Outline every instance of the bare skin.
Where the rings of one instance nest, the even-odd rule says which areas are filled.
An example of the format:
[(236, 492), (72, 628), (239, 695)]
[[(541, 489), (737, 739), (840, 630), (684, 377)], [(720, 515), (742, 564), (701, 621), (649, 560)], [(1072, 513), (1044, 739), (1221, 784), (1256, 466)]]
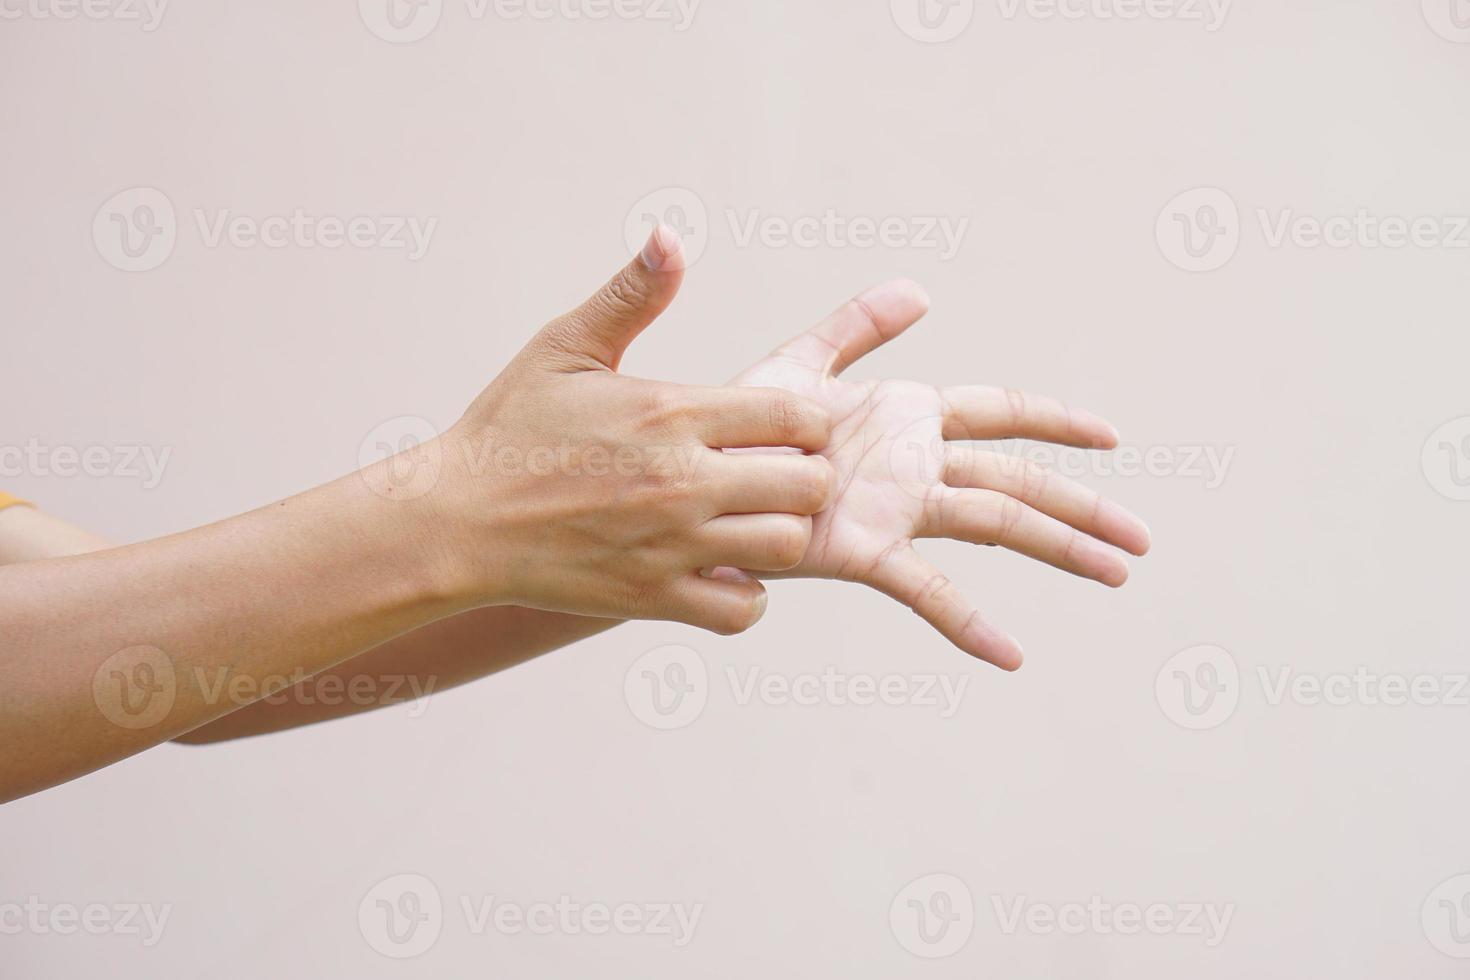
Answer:
[[(927, 299), (918, 285), (899, 280), (868, 291), (737, 377), (739, 384), (780, 387), (803, 395), (825, 408), (833, 420), (830, 439), (819, 449), (836, 470), (837, 494), (829, 507), (815, 516), (810, 545), (799, 564), (787, 571), (758, 574), (851, 580), (869, 584), (911, 606), (963, 651), (1012, 669), (1021, 661), (1016, 641), (983, 621), (964, 597), (913, 550), (915, 538), (948, 536), (976, 543), (994, 543), (1116, 587), (1127, 577), (1127, 565), (1118, 548), (1139, 555), (1148, 549), (1149, 535), (1143, 523), (1091, 489), (1003, 452), (965, 444), (965, 438), (996, 440), (1019, 437), (1101, 449), (1117, 444), (1114, 429), (1100, 419), (1041, 397), (1001, 389), (970, 387), (942, 389), (906, 381), (851, 381), (838, 377), (860, 357), (903, 332), (927, 311)], [(381, 707), (378, 701), (322, 698), (323, 685), (368, 681), (368, 691), (384, 691), (386, 678), (398, 686), (393, 701), (457, 686), (613, 627), (618, 621), (506, 605), (473, 610), (417, 629), (181, 736), (177, 741), (200, 744), (290, 728)]]
[(1134, 516), (1080, 484), (1008, 454), (963, 445), (963, 441), (1024, 438), (1090, 449), (1112, 449), (1118, 442), (1114, 428), (1100, 418), (1045, 398), (1003, 389), (974, 386), (941, 388), (910, 381), (849, 381), (840, 377), (855, 361), (913, 325), (928, 310), (928, 298), (915, 283), (899, 280), (869, 290), (735, 379), (737, 384), (775, 386), (799, 393), (824, 406), (833, 419), (832, 438), (820, 451), (836, 468), (839, 489), (834, 503), (815, 518), (812, 541), (802, 562), (785, 575), (860, 581), (906, 604), (961, 650), (1006, 669), (1018, 669), (1023, 656), (1018, 642), (989, 623), (952, 583), (914, 550), (915, 538), (939, 537), (1000, 546), (1116, 588), (1126, 580), (1129, 566), (1117, 548), (1142, 556), (1149, 548), (1148, 529)]
[[(309, 677), (430, 624), (486, 607), (512, 605), (594, 617), (670, 619), (726, 634), (745, 630), (765, 611), (766, 590), (751, 574), (703, 572), (724, 566), (778, 571), (798, 564), (810, 539), (811, 518), (831, 497), (834, 474), (825, 458), (800, 454), (826, 444), (831, 425), (822, 407), (782, 389), (696, 388), (627, 377), (616, 370), (624, 349), (669, 305), (683, 277), (683, 255), (676, 235), (658, 228), (643, 253), (579, 308), (548, 323), (444, 436), (340, 480), (217, 524), (126, 547), (76, 554), (86, 543), (70, 532), (57, 549), (69, 556), (38, 558), (34, 520), (7, 549), (28, 558), (0, 568), (0, 767), (0, 802), (41, 790), (194, 730), (266, 695), (296, 676)], [(501, 449), (520, 460), (565, 454), (577, 467), (558, 463), (544, 471), (504, 465)], [(799, 452), (782, 457), (727, 454), (725, 448), (784, 445)]]

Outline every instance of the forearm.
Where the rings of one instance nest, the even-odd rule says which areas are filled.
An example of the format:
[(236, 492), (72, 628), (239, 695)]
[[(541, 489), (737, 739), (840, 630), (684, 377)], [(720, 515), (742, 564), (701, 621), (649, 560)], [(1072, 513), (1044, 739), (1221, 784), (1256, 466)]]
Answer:
[[(512, 606), (491, 606), (452, 616), (409, 632), (199, 726), (174, 740), (189, 744), (203, 744), (287, 729), (366, 711), (462, 685), (599, 633), (622, 622)], [(30, 506), (0, 511), (0, 564), (60, 557), (104, 550), (112, 545), (103, 538)], [(214, 671), (205, 688), (218, 686)]]
[(412, 629), (463, 610), (442, 590), (433, 548), (414, 534), (409, 505), (380, 498), (356, 475), (261, 510), (197, 530), (141, 544), (79, 556), (33, 561), (0, 568), (0, 663), (5, 682), (0, 694), (0, 799), (11, 799), (85, 773), (192, 730), (267, 692), (261, 686), (297, 672), (314, 673)]
[(176, 742), (203, 744), (277, 731), (359, 713), (429, 695), (484, 677), (619, 625), (620, 621), (510, 606), (480, 608), (424, 626), (178, 737)]

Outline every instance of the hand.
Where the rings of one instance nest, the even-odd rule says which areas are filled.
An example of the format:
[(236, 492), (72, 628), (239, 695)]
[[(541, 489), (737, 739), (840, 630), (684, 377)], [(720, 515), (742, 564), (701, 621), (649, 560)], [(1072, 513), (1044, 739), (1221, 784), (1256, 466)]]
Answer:
[(659, 227), (641, 254), (582, 306), (546, 325), (435, 446), (445, 470), (432, 494), (455, 582), (477, 605), (510, 604), (602, 617), (678, 620), (725, 634), (745, 630), (760, 617), (767, 597), (759, 581), (732, 568), (766, 572), (791, 568), (799, 562), (811, 537), (811, 516), (826, 505), (834, 489), (832, 466), (818, 455), (725, 455), (724, 447), (779, 446), (814, 451), (827, 444), (831, 430), (827, 412), (809, 399), (775, 388), (698, 388), (630, 378), (615, 370), (628, 344), (672, 302), (682, 279), (685, 260), (676, 234)]
[(1126, 580), (1129, 567), (1114, 545), (1138, 556), (1149, 550), (1149, 533), (1141, 521), (1084, 486), (1019, 458), (960, 445), (960, 441), (1025, 438), (1084, 448), (1107, 449), (1117, 446), (1117, 433), (1103, 420), (1048, 399), (1004, 389), (973, 386), (939, 388), (908, 381), (849, 382), (837, 377), (854, 362), (907, 329), (927, 311), (928, 299), (917, 284), (899, 280), (867, 291), (736, 378), (735, 384), (779, 387), (814, 400), (832, 415), (832, 439), (819, 450), (836, 468), (838, 489), (834, 504), (817, 516), (807, 556), (788, 574), (863, 582), (906, 604), (963, 651), (1011, 671), (1021, 665), (1020, 644), (982, 618), (974, 606), (913, 548), (915, 538), (940, 537), (1004, 547), (1116, 588)]

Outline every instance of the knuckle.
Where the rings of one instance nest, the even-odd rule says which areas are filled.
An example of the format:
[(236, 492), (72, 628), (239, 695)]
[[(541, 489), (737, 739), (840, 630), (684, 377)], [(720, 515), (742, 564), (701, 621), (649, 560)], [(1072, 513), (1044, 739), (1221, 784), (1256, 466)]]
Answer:
[(805, 518), (793, 518), (789, 520), (782, 520), (770, 533), (767, 552), (775, 569), (789, 569), (799, 564), (805, 555), (811, 537), (811, 521)]
[(686, 417), (690, 410), (690, 402), (687, 396), (674, 386), (658, 385), (650, 388), (643, 395), (642, 414), (648, 426), (656, 428), (666, 427)]
[(804, 466), (800, 478), (795, 481), (797, 498), (796, 503), (801, 514), (807, 515), (815, 514), (825, 507), (835, 476), (835, 472), (830, 463), (823, 459), (818, 459), (814, 463)]
[(740, 601), (723, 604), (716, 610), (712, 611), (707, 628), (718, 634), (727, 636), (740, 634), (753, 627), (760, 617), (759, 599), (756, 595), (752, 595)]
[(768, 409), (772, 435), (783, 442), (795, 438), (801, 433), (803, 424), (803, 409), (792, 396), (782, 393), (772, 395)]
[(948, 577), (941, 573), (936, 573), (927, 578), (916, 594), (913, 605), (917, 609), (928, 609), (932, 610), (944, 604), (952, 592), (954, 587)]
[(1028, 504), (1035, 506), (1045, 495), (1052, 473), (1044, 467), (1036, 463), (1026, 462), (1020, 471), (1020, 483), (1018, 493), (1020, 499)]
[(1017, 389), (1006, 387), (1003, 392), (1007, 404), (1008, 418), (1008, 424), (1013, 428), (1020, 425), (1027, 415), (1028, 405), (1027, 394)]
[(647, 298), (647, 289), (645, 284), (626, 267), (607, 282), (600, 294), (601, 301), (609, 311), (619, 315), (637, 310), (645, 305)]
[(996, 538), (997, 542), (1004, 544), (1012, 539), (1017, 528), (1024, 516), (1026, 507), (1022, 502), (1013, 497), (1001, 495), (997, 513)]

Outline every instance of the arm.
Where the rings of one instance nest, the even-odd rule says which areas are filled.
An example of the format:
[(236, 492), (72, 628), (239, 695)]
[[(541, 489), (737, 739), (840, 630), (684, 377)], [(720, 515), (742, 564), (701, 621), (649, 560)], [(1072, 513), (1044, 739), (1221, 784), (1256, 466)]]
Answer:
[[(1010, 669), (1020, 665), (1020, 647), (992, 625), (914, 548), (915, 537), (947, 537), (979, 544), (993, 543), (1109, 586), (1121, 585), (1129, 572), (1122, 553), (1145, 554), (1150, 544), (1144, 523), (1094, 491), (1004, 450), (1004, 440), (1028, 438), (1092, 449), (1112, 448), (1118, 436), (1105, 421), (1042, 397), (971, 385), (941, 389), (911, 382), (849, 382), (838, 376), (860, 357), (904, 332), (927, 311), (927, 298), (915, 284), (901, 280), (868, 291), (742, 374), (737, 383), (775, 386), (808, 396), (826, 408), (834, 421), (832, 439), (820, 450), (834, 465), (840, 490), (832, 505), (816, 516), (812, 540), (800, 565), (783, 574), (862, 582), (907, 604), (960, 650)], [(518, 609), (477, 610), (394, 641), (329, 671), (345, 683), (356, 677), (409, 676), (400, 692), (439, 690), (489, 674), (604, 629), (609, 624)], [(200, 743), (272, 731), (365, 710), (378, 704), (322, 706), (307, 682), (303, 695), (254, 704), (181, 739)], [(964, 442), (990, 440), (988, 448)]]
[[(185, 744), (201, 744), (294, 727), (368, 710), (461, 685), (610, 629), (622, 621), (512, 606), (490, 606), (443, 619), (389, 640), (366, 652), (215, 719), (173, 739)], [(16, 506), (0, 510), (0, 565), (85, 554), (113, 547), (104, 539), (34, 507)]]
[(0, 800), (13, 799), (106, 765), (203, 724), (237, 706), (199, 678), (221, 671), (252, 684), (296, 668), (319, 671), (396, 635), (461, 610), (434, 555), (415, 535), (405, 510), (372, 494), (362, 480), (348, 478), (261, 510), (181, 535), (85, 555), (32, 561), (0, 567), (0, 669), (6, 682), (0, 696)]
[(703, 575), (699, 570), (726, 567), (773, 571), (795, 566), (810, 539), (811, 517), (832, 495), (831, 467), (819, 457), (730, 457), (723, 448), (749, 446), (820, 447), (829, 434), (826, 413), (807, 400), (776, 390), (701, 389), (630, 379), (615, 371), (624, 349), (671, 301), (682, 277), (682, 254), (672, 233), (660, 228), (642, 254), (583, 306), (547, 325), (444, 435), (342, 480), (220, 524), (132, 546), (0, 567), (0, 744), (0, 801), (39, 790), (183, 734), (254, 701), (295, 676), (311, 675), (444, 618), (489, 606), (514, 605), (601, 619), (671, 619), (723, 633), (741, 632), (759, 618), (766, 600), (760, 583), (745, 574)]

